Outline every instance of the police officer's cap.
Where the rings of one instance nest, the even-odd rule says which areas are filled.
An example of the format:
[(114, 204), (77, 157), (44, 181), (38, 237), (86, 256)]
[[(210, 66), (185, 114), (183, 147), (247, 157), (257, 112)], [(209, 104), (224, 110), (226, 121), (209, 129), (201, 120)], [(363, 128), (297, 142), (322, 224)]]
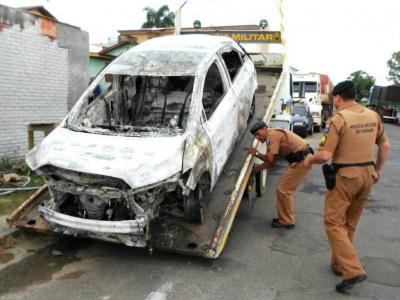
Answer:
[(263, 121), (261, 120), (259, 120), (255, 122), (250, 129), (251, 134), (255, 135), (258, 130), (262, 128), (266, 128), (268, 127), (266, 123)]
[(355, 87), (354, 83), (350, 80), (345, 80), (347, 81), (343, 81), (337, 84), (332, 91), (332, 96), (341, 95), (345, 92), (349, 91), (350, 89), (354, 89), (355, 92)]

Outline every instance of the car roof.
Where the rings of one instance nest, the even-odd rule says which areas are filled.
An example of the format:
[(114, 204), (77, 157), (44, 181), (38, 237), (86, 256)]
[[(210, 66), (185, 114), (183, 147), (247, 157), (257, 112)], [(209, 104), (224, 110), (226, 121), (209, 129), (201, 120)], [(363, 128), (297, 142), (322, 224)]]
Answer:
[(201, 66), (211, 58), (220, 49), (229, 45), (235, 47), (235, 43), (231, 38), (220, 36), (215, 36), (199, 34), (191, 34), (193, 35), (168, 36), (152, 39), (133, 47), (115, 60), (107, 69), (107, 73), (116, 74), (141, 75), (166, 76), (169, 75), (173, 76), (194, 75), (201, 71)]
[(230, 38), (222, 36), (215, 36), (203, 34), (183, 34), (185, 35), (163, 36), (165, 37), (154, 38), (144, 42), (133, 48), (137, 51), (147, 51), (151, 50), (166, 51), (173, 50), (178, 51), (201, 52), (208, 53), (224, 46), (227, 44), (232, 44), (233, 40)]

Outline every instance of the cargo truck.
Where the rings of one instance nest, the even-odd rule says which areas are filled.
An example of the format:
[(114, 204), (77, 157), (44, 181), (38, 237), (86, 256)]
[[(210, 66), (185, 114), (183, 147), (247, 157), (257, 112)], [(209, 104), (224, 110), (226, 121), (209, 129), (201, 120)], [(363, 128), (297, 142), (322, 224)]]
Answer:
[(399, 123), (400, 101), (400, 86), (379, 86), (375, 85), (371, 87), (368, 98), (368, 107), (378, 112), (381, 116), (382, 120), (386, 122)]
[(324, 127), (326, 120), (333, 114), (333, 103), (330, 94), (333, 88), (333, 85), (328, 75), (316, 73), (295, 73), (293, 76), (293, 99), (295, 103), (306, 103), (310, 108), (311, 113), (313, 117), (314, 131), (319, 133), (321, 126)]

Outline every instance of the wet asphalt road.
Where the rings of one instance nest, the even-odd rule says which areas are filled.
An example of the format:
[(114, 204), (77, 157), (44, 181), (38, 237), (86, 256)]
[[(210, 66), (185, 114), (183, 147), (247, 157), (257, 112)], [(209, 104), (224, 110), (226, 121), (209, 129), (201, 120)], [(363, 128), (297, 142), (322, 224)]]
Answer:
[[(274, 188), (286, 164), (281, 162), (269, 172), (268, 193), (256, 201), (252, 212), (249, 212), (247, 202), (243, 203), (236, 219), (225, 251), (219, 259), (211, 260), (155, 251), (152, 256), (142, 249), (134, 249), (123, 246), (87, 240), (77, 240), (33, 234), (21, 234), (0, 242), (4, 252), (0, 252), (0, 299), (221, 299), (400, 299), (400, 177), (400, 126), (386, 125), (393, 149), (380, 183), (375, 186), (362, 216), (356, 236), (356, 246), (368, 273), (369, 279), (354, 289), (350, 295), (344, 296), (336, 293), (333, 288), (339, 280), (329, 270), (330, 252), (323, 226), (323, 200), (325, 189), (319, 166), (315, 167), (305, 183), (297, 193), (297, 224), (294, 230), (273, 229), (269, 225), (271, 219), (275, 217)], [(315, 147), (319, 141), (320, 133), (308, 139)], [(62, 253), (52, 252), (59, 249)]]

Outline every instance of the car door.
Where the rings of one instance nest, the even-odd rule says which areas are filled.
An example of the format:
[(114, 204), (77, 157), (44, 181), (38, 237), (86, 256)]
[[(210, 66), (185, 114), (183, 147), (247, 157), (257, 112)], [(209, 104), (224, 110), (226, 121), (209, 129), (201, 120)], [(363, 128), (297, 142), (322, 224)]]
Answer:
[(255, 90), (255, 81), (256, 79), (254, 67), (249, 58), (238, 50), (230, 46), (230, 47), (224, 49), (219, 53), (227, 69), (228, 80), (231, 82), (232, 88), (237, 98), (238, 120), (238, 132), (242, 133), (247, 128), (247, 122)]
[(239, 133), (237, 130), (238, 126), (237, 105), (236, 106), (237, 99), (230, 85), (226, 76), (224, 67), (221, 61), (216, 56), (215, 59), (207, 70), (203, 85), (202, 103), (203, 107), (203, 126), (211, 141), (213, 156), (213, 173), (215, 181), (219, 176), (233, 148)]

